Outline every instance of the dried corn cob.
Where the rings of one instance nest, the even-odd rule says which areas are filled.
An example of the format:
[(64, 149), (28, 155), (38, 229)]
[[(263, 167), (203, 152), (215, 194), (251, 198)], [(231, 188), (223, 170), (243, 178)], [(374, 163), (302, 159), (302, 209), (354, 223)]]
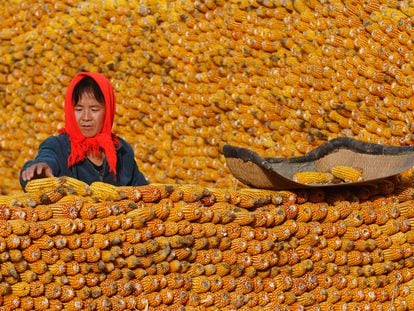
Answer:
[(363, 179), (363, 173), (362, 169), (343, 165), (337, 165), (333, 167), (332, 166), (331, 171), (332, 175), (339, 179), (344, 181), (347, 182), (353, 182), (362, 181)]
[(293, 180), (299, 183), (306, 184), (324, 184), (333, 182), (334, 178), (334, 177), (331, 173), (327, 172), (308, 171), (304, 171), (302, 172), (296, 172), (293, 176)]
[(110, 184), (103, 182), (96, 181), (90, 184), (90, 188), (91, 194), (95, 199), (103, 201), (118, 201), (120, 198), (120, 194), (117, 188), (117, 187), (114, 186)]
[(41, 193), (40, 194), (44, 193), (48, 191), (57, 189), (62, 185), (60, 179), (57, 177), (46, 177), (48, 178), (33, 179), (29, 181), (26, 185), (25, 189), (28, 193), (37, 194)]
[(86, 196), (91, 194), (91, 192), (90, 188), (88, 184), (82, 181), (72, 177), (68, 176), (63, 176), (59, 177), (59, 182), (60, 183), (67, 193), (75, 195)]

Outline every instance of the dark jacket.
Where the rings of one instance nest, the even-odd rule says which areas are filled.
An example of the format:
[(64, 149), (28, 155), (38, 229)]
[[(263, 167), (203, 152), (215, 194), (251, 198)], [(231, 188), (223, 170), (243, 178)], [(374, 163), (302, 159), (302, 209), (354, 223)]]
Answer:
[[(57, 136), (50, 136), (40, 144), (37, 156), (34, 160), (26, 162), (23, 167), (22, 171), (34, 163), (44, 162), (48, 164), (52, 170), (54, 176), (70, 176), (90, 184), (95, 181), (101, 181), (118, 186), (136, 186), (149, 184), (139, 169), (135, 161), (132, 147), (122, 138), (118, 137), (119, 144), (116, 151), (117, 155), (117, 174), (116, 178), (112, 173), (109, 173), (109, 168), (108, 163), (104, 160), (102, 171), (98, 171), (90, 161), (86, 159), (68, 168), (67, 162), (70, 152), (70, 143), (68, 134), (61, 134)], [(23, 181), (20, 173), (20, 182), (23, 190), (27, 182)]]

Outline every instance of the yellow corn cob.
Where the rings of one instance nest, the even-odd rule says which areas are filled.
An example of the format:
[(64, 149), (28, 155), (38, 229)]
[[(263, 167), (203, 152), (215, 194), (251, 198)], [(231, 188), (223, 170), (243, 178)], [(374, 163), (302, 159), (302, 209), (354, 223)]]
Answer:
[(30, 284), (25, 282), (19, 282), (12, 285), (11, 284), (12, 292), (12, 293), (19, 297), (23, 297), (28, 295), (30, 292)]
[(8, 261), (6, 261), (0, 265), (0, 271), (3, 276), (11, 276), (16, 279), (20, 278), (19, 277), (19, 275), (17, 271), (16, 270), (15, 266), (12, 262)]
[(272, 198), (272, 195), (274, 195), (274, 192), (261, 189), (241, 189), (237, 192), (239, 192), (239, 202), (236, 204), (239, 206), (247, 209), (262, 205), (264, 205), (271, 202)]
[(37, 279), (37, 275), (34, 271), (30, 270), (26, 270), (21, 273), (20, 274), (21, 281), (25, 282), (30, 283), (36, 280)]
[(192, 278), (192, 290), (197, 293), (201, 293), (206, 292), (210, 289), (211, 284), (209, 279), (205, 276), (194, 276), (196, 277)]
[(97, 182), (93, 182), (90, 186), (91, 193), (94, 198), (99, 200), (108, 201), (118, 201), (120, 198), (120, 194), (117, 187), (113, 185), (104, 182), (96, 181)]
[(333, 167), (332, 166), (331, 171), (332, 175), (339, 179), (340, 179), (346, 182), (353, 182), (362, 181), (363, 179), (363, 173), (362, 169), (349, 166), (341, 165), (337, 165)]
[(251, 223), (255, 220), (255, 216), (253, 212), (251, 212), (246, 209), (237, 207), (238, 208), (233, 209), (234, 217), (234, 222), (241, 225), (247, 225)]
[(138, 188), (139, 187), (131, 186), (119, 186), (118, 189), (120, 194), (122, 198), (126, 198), (131, 200), (134, 202), (138, 202), (141, 198), (141, 193)]
[(138, 186), (137, 189), (141, 193), (141, 197), (140, 199), (145, 203), (149, 203), (154, 202), (160, 199), (161, 197), (161, 192), (160, 188), (151, 184), (151, 185)]
[(12, 228), (13, 233), (17, 235), (24, 235), (29, 232), (30, 227), (30, 223), (25, 220), (21, 219), (12, 219), (8, 221), (8, 222)]
[(8, 195), (0, 195), (0, 204), (2, 205), (9, 206), (10, 204), (10, 196)]
[(52, 177), (43, 178), (30, 180), (26, 185), (25, 189), (28, 193), (39, 194), (44, 193), (48, 191), (57, 189), (61, 186), (61, 182), (59, 178), (57, 177), (52, 176)]
[(67, 197), (67, 195), (57, 202), (49, 205), (52, 211), (53, 215), (54, 218), (61, 217), (65, 217), (75, 219), (73, 218), (77, 218), (82, 202), (77, 200), (75, 199), (77, 198), (72, 198), (71, 196)]
[(153, 206), (149, 207), (142, 207), (133, 210), (127, 213), (128, 218), (129, 217), (135, 221), (135, 219), (138, 223), (140, 222), (144, 223), (153, 219), (156, 217), (155, 210)]
[(4, 196), (4, 199), (0, 197), (0, 202), (3, 202), (0, 204), (4, 204), (10, 206), (32, 207), (34, 207), (41, 201), (39, 197), (40, 194), (36, 195), (28, 193), (18, 193), (7, 196)]
[(330, 183), (334, 180), (334, 176), (330, 173), (329, 172), (307, 171), (301, 171), (303, 172), (298, 172), (293, 175), (293, 180), (299, 183), (306, 184), (325, 184)]
[(83, 196), (86, 196), (91, 194), (90, 186), (86, 183), (82, 181), (72, 177), (68, 176), (63, 176), (59, 177), (60, 182), (66, 191), (71, 194), (75, 194)]
[(47, 204), (54, 203), (58, 201), (64, 196), (64, 192), (63, 188), (59, 187), (59, 188), (49, 190), (42, 193), (39, 199), (41, 204)]

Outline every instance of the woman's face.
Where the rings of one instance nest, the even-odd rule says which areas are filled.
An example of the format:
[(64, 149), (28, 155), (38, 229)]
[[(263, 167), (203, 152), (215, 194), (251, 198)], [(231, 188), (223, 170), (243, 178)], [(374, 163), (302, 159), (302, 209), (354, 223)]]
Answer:
[(79, 100), (77, 104), (75, 104), (75, 117), (80, 130), (82, 134), (86, 137), (92, 137), (101, 132), (104, 123), (105, 113), (105, 105), (97, 101), (92, 92), (86, 92), (81, 95)]

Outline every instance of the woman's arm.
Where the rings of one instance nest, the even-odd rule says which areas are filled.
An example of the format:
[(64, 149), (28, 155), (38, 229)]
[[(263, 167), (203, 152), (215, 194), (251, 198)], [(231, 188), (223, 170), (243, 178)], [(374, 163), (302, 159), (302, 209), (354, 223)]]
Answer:
[(33, 160), (26, 162), (23, 167), (20, 174), (20, 183), (24, 191), (26, 185), (29, 180), (36, 178), (55, 176), (59, 175), (60, 171), (60, 162), (67, 160), (62, 159), (62, 151), (61, 145), (58, 140), (55, 136), (49, 137), (40, 144), (38, 152), (36, 156)]

